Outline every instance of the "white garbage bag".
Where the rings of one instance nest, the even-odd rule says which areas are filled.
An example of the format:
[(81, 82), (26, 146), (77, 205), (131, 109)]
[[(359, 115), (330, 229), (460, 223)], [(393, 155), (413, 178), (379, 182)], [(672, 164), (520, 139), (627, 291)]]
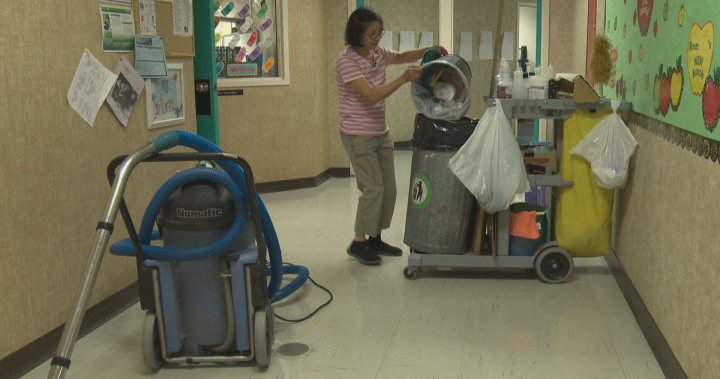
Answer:
[(449, 161), (448, 166), (453, 173), (475, 197), (482, 209), (489, 213), (494, 213), (508, 208), (515, 194), (528, 192), (530, 188), (521, 152), (510, 125), (499, 100), (496, 100), (495, 105), (488, 107), (478, 123), (473, 133)]
[(608, 189), (622, 188), (627, 183), (629, 160), (636, 148), (637, 142), (624, 122), (617, 112), (620, 102), (613, 99), (611, 103), (613, 112), (600, 122), (575, 146), (571, 149), (569, 153), (580, 156), (589, 161), (597, 182), (599, 186)]

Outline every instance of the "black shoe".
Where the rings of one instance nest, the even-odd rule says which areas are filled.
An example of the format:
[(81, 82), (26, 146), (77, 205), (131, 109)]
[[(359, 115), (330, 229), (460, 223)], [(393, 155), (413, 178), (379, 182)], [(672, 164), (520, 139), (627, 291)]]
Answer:
[(368, 265), (377, 265), (381, 264), (382, 260), (378, 255), (376, 251), (372, 249), (367, 241), (360, 242), (356, 241), (353, 241), (347, 250), (348, 255), (357, 259), (360, 263)]
[(369, 246), (379, 254), (389, 256), (401, 256), (403, 252), (400, 248), (390, 245), (381, 240), (380, 237), (369, 237), (368, 242)]

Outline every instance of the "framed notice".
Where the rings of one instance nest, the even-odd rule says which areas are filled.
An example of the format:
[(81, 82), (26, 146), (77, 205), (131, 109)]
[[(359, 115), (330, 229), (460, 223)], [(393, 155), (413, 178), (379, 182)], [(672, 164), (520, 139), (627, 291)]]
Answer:
[(159, 78), (153, 78), (146, 80), (146, 94), (148, 129), (154, 129), (184, 123), (186, 117), (185, 112), (184, 73), (182, 64), (172, 63), (167, 63), (168, 76)]

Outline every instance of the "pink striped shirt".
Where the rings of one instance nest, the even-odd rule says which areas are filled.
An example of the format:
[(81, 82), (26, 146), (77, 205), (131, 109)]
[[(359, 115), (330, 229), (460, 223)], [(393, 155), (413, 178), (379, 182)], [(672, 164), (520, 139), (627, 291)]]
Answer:
[(357, 53), (353, 48), (347, 46), (336, 62), (336, 81), (338, 89), (339, 103), (339, 119), (341, 132), (348, 135), (377, 136), (387, 133), (388, 129), (385, 116), (385, 100), (371, 103), (364, 99), (361, 94), (351, 87), (349, 83), (360, 78), (365, 78), (370, 85), (374, 87), (385, 84), (386, 78), (386, 67), (394, 62), (398, 52), (380, 47), (370, 50), (374, 57), (374, 65), (371, 59), (366, 58)]

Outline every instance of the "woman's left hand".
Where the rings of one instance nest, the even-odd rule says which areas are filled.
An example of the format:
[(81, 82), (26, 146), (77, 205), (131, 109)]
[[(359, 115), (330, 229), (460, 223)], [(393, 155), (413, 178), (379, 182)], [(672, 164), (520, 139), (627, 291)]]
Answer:
[(439, 45), (432, 46), (435, 48), (439, 51), (441, 56), (447, 55), (448, 53), (448, 52), (443, 46)]

